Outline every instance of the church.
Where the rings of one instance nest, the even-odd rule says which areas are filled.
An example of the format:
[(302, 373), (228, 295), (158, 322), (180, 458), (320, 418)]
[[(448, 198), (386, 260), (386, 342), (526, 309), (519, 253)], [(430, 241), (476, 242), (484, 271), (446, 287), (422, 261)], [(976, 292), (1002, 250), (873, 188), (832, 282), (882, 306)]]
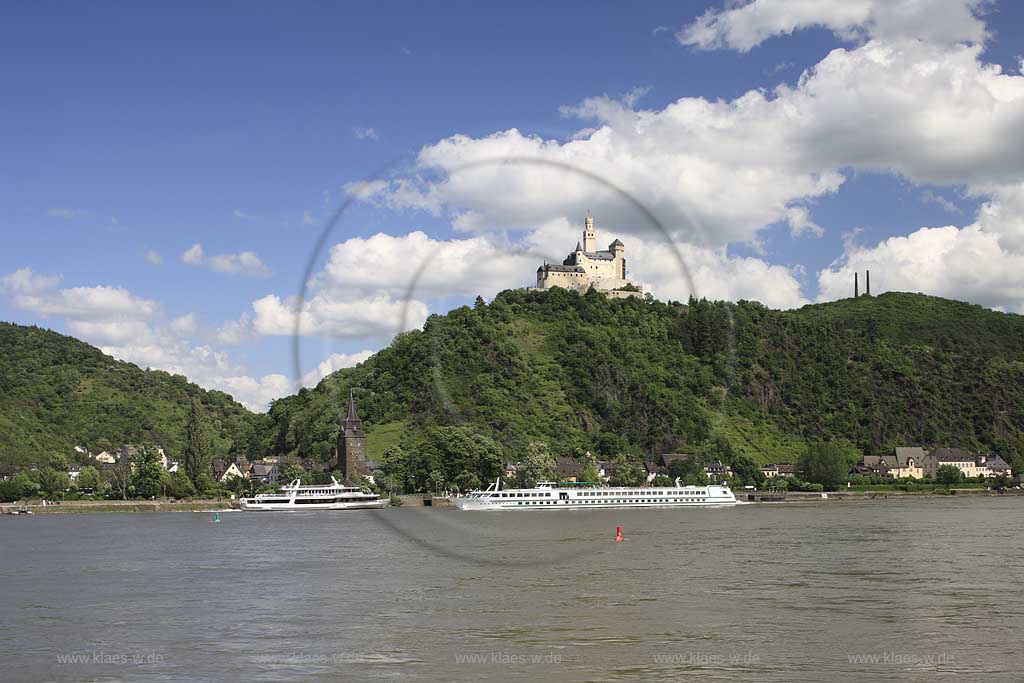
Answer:
[(354, 482), (361, 482), (368, 472), (366, 457), (366, 435), (363, 429), (362, 420), (358, 417), (353, 394), (350, 392), (346, 416), (341, 422), (335, 451), (337, 459), (336, 464), (331, 468), (341, 474), (343, 481)]
[(607, 250), (598, 250), (593, 218), (589, 213), (585, 220), (583, 239), (560, 265), (546, 263), (537, 269), (537, 284), (535, 290), (544, 290), (557, 287), (585, 292), (591, 287), (612, 297), (623, 298), (634, 296), (640, 296), (641, 292), (626, 276), (625, 246), (617, 238), (608, 246)]

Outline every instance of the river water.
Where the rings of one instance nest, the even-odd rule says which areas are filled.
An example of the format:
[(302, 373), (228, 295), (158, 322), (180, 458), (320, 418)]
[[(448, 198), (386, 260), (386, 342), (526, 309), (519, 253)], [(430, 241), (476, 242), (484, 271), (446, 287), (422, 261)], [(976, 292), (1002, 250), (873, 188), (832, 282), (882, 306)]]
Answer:
[[(710, 680), (811, 681), (1023, 680), (1024, 498), (933, 498), (808, 504), (759, 504), (717, 509), (464, 512), (421, 508), (325, 513), (222, 513), (216, 524), (211, 513), (38, 515), (0, 520), (0, 681), (162, 681), (513, 680), (605, 681)], [(617, 524), (623, 526), (625, 542), (613, 542)]]

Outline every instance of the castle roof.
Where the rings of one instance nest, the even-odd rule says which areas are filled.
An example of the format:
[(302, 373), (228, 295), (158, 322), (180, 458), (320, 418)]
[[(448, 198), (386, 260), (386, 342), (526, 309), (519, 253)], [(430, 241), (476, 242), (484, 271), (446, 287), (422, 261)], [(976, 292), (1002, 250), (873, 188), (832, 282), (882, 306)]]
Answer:
[(553, 271), (556, 272), (585, 272), (584, 267), (573, 265), (564, 265), (546, 264), (538, 269), (538, 271), (549, 272)]
[(624, 248), (624, 244), (618, 239), (615, 239), (609, 246), (609, 250), (616, 246), (623, 246)]
[(579, 242), (578, 240), (576, 247), (574, 251), (577, 252), (583, 251), (580, 240)]

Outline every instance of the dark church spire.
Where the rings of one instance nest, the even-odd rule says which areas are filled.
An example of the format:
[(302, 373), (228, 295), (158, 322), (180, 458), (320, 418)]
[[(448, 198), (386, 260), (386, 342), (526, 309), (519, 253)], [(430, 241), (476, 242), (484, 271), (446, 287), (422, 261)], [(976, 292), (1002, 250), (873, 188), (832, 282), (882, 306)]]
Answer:
[(358, 422), (359, 420), (357, 415), (356, 410), (354, 399), (354, 395), (352, 390), (350, 390), (350, 395), (348, 403), (347, 414), (345, 422)]
[(336, 450), (337, 456), (337, 462), (334, 469), (339, 470), (345, 479), (352, 482), (359, 482), (366, 471), (365, 449), (366, 445), (366, 435), (362, 427), (362, 422), (357, 413), (354, 398), (354, 394), (351, 390), (347, 408), (347, 414), (341, 423), (339, 431)]

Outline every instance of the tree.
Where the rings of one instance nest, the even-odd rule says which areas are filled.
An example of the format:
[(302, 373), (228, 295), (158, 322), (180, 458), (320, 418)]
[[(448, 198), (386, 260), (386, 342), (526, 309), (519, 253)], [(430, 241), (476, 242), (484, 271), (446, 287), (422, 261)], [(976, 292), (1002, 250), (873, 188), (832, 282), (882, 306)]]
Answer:
[(70, 479), (68, 473), (48, 467), (45, 467), (38, 471), (38, 482), (42, 493), (50, 498), (57, 498), (62, 497), (67, 488), (70, 486)]
[(145, 498), (153, 498), (163, 494), (162, 467), (156, 449), (146, 445), (133, 456), (131, 481), (135, 491), (135, 495)]
[(23, 490), (19, 485), (12, 480), (0, 481), (0, 502), (15, 502), (21, 498)]
[(800, 458), (798, 466), (802, 472), (806, 481), (821, 484), (825, 489), (834, 490), (846, 481), (850, 465), (848, 454), (841, 445), (834, 442), (817, 442), (809, 445), (806, 453)]
[(445, 485), (445, 475), (441, 470), (435, 469), (430, 472), (428, 478), (433, 488), (433, 492), (436, 494), (441, 492)]
[(168, 489), (168, 493), (175, 498), (188, 498), (193, 496), (197, 493), (191, 480), (185, 472), (179, 469), (170, 476), (170, 483)]
[(957, 466), (949, 464), (945, 464), (938, 467), (936, 473), (936, 481), (941, 484), (947, 487), (959, 483), (962, 479), (962, 472)]
[(474, 308), (477, 309), (483, 308), (486, 304), (486, 303), (482, 296), (478, 295), (475, 300), (474, 304)]
[(599, 472), (596, 462), (589, 459), (580, 474), (580, 481), (587, 483), (600, 483), (601, 478)]
[(620, 454), (614, 458), (614, 471), (610, 479), (610, 484), (614, 486), (638, 486), (645, 482), (645, 476), (643, 472), (636, 462), (631, 461), (627, 456)]
[(133, 492), (132, 485), (132, 473), (130, 459), (126, 456), (122, 456), (116, 460), (112, 467), (105, 470), (112, 492), (123, 500), (128, 500), (129, 494)]
[(284, 463), (280, 468), (280, 477), (283, 481), (290, 482), (299, 479), (301, 483), (305, 484), (310, 481), (310, 476), (304, 469), (293, 463)]
[(183, 453), (184, 467), (185, 471), (197, 489), (201, 489), (199, 480), (202, 475), (209, 476), (207, 472), (209, 465), (209, 450), (204, 427), (202, 421), (202, 407), (198, 398), (194, 397), (191, 402), (191, 407), (186, 429), (186, 441)]
[(77, 484), (79, 489), (83, 490), (87, 489), (94, 492), (100, 489), (102, 482), (101, 476), (96, 467), (90, 465), (82, 468), (77, 479)]
[(414, 492), (416, 488), (416, 480), (415, 469), (408, 454), (398, 444), (386, 448), (381, 459), (381, 468), (392, 481), (392, 491), (397, 490), (404, 492)]
[(217, 484), (209, 473), (205, 471), (201, 471), (194, 482), (197, 495), (203, 495), (211, 493), (217, 488)]
[(459, 491), (463, 492), (481, 489), (481, 479), (475, 474), (468, 471), (464, 471), (455, 478), (454, 482)]
[(516, 469), (516, 485), (521, 488), (531, 488), (536, 485), (538, 481), (550, 480), (554, 478), (555, 460), (554, 456), (550, 451), (547, 444), (543, 442), (531, 442), (527, 447), (525, 456)]
[(765, 477), (755, 462), (745, 455), (737, 455), (733, 460), (731, 466), (739, 484), (742, 485), (753, 485), (759, 487), (763, 485)]
[(375, 475), (375, 480), (382, 491), (386, 492), (390, 495), (394, 495), (395, 491), (401, 488), (398, 477), (387, 472), (382, 471)]

